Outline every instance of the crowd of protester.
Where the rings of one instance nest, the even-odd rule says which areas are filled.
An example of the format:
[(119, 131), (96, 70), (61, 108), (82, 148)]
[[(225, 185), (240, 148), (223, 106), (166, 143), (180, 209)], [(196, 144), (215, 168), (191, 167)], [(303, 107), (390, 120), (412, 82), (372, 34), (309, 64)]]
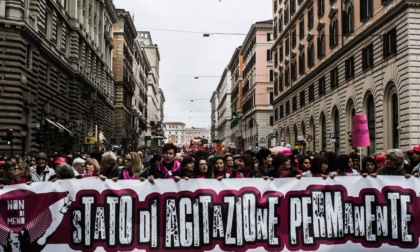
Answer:
[(262, 148), (256, 152), (248, 151), (233, 155), (229, 153), (217, 154), (204, 151), (197, 151), (193, 153), (184, 153), (170, 143), (164, 145), (160, 151), (145, 150), (136, 152), (121, 152), (117, 153), (110, 151), (102, 153), (95, 152), (88, 154), (48, 155), (42, 152), (24, 158), (18, 155), (12, 156), (4, 156), (0, 158), (0, 187), (17, 184), (47, 181), (55, 181), (59, 179), (91, 179), (96, 178), (104, 180), (109, 179), (114, 181), (135, 179), (154, 183), (155, 179), (167, 179), (182, 180), (208, 178), (212, 178), (220, 180), (234, 178), (258, 178), (269, 179), (289, 177), (295, 177), (299, 179), (303, 177), (314, 177), (333, 178), (337, 176), (356, 176), (401, 175), (407, 177), (413, 175), (418, 177), (420, 172), (420, 145), (415, 145), (411, 151), (405, 152), (398, 149), (393, 149), (367, 156), (363, 156), (356, 152), (348, 154), (337, 154), (333, 152), (316, 152), (292, 150), (285, 148), (277, 153), (273, 153), (268, 148)]

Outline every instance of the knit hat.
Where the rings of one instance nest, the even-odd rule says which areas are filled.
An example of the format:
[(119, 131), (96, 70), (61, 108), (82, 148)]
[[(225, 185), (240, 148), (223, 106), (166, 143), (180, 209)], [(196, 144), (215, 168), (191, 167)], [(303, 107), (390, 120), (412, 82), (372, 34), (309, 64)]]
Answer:
[(41, 159), (48, 160), (48, 158), (47, 154), (43, 152), (39, 152), (36, 157), (36, 161), (37, 160)]
[(273, 168), (277, 169), (290, 158), (290, 156), (285, 154), (286, 153), (280, 152), (274, 156), (272, 163)]

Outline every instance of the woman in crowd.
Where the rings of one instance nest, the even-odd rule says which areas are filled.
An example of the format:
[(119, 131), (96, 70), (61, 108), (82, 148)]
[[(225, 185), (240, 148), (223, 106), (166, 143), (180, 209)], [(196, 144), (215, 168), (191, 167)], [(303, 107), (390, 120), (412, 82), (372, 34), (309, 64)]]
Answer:
[(339, 154), (336, 161), (336, 165), (337, 175), (340, 176), (352, 176), (359, 175), (358, 171), (357, 170), (352, 167), (354, 167), (353, 162), (350, 155), (346, 154)]
[(36, 164), (36, 157), (35, 156), (31, 156), (28, 164), (30, 167), (36, 166), (37, 162)]
[(193, 158), (191, 157), (187, 157), (183, 159), (181, 163), (181, 170), (180, 177), (181, 177), (188, 180), (190, 178), (195, 178), (195, 162)]
[(213, 177), (219, 180), (223, 179), (224, 178), (229, 178), (230, 176), (230, 175), (226, 170), (226, 166), (224, 160), (225, 159), (221, 156), (215, 156), (213, 160)]
[(66, 179), (71, 179), (76, 178), (76, 176), (73, 169), (70, 165), (65, 162), (61, 163), (56, 166), (56, 173), (57, 179), (61, 180)]
[(266, 148), (263, 148), (259, 150), (256, 155), (256, 159), (258, 162), (257, 169), (260, 174), (261, 177), (268, 176), (268, 172), (272, 167), (272, 161), (273, 159), (271, 154), (272, 154), (270, 150)]
[(258, 171), (254, 169), (254, 163), (253, 158), (251, 155), (247, 154), (241, 154), (237, 159), (237, 168), (236, 170), (232, 172), (231, 176), (228, 178), (253, 178), (260, 177)]
[(212, 171), (209, 167), (209, 165), (207, 159), (204, 157), (199, 157), (196, 159), (195, 166), (195, 178), (212, 178)]
[(107, 178), (111, 179), (117, 177), (119, 177), (120, 173), (117, 162), (117, 157), (115, 153), (111, 151), (109, 151), (102, 154), (101, 160), (100, 165), (101, 163), (101, 170), (100, 175), (101, 173), (101, 179), (105, 179)]
[(293, 177), (300, 176), (299, 172), (296, 168), (292, 167), (292, 159), (293, 157), (282, 152), (280, 152), (274, 156), (272, 164), (273, 164), (273, 168), (268, 172), (268, 176), (271, 178), (269, 179), (276, 178)]
[(152, 166), (149, 174), (148, 179), (153, 184), (154, 179), (158, 178), (169, 179), (173, 179), (177, 181), (180, 179), (180, 171), (181, 171), (180, 167), (181, 165), (179, 161), (174, 159), (177, 151), (177, 147), (171, 143), (169, 143), (164, 145), (162, 149), (163, 157), (156, 165)]
[(226, 165), (226, 173), (230, 175), (232, 174), (235, 169), (235, 162), (234, 158), (231, 154), (227, 154), (224, 156), (224, 160)]
[[(328, 163), (328, 159), (324, 156), (316, 156), (312, 161), (310, 170), (308, 173), (304, 173), (305, 175), (302, 174), (302, 176), (309, 177), (324, 177), (329, 175), (328, 167), (329, 169)], [(336, 174), (334, 173), (336, 172), (332, 172), (332, 175)]]
[(15, 163), (16, 162), (11, 162), (8, 169), (8, 175), (10, 179), (9, 185), (28, 183), (27, 184), (31, 182), (31, 175), (30, 171), (29, 166), (27, 163), (23, 162)]
[(87, 160), (86, 158), (85, 165), (86, 172), (84, 176), (85, 177), (96, 177), (100, 175), (100, 166), (98, 162), (95, 158), (88, 158)]
[[(140, 173), (142, 169), (142, 164), (141, 159), (137, 152), (130, 152), (125, 155), (124, 163), (124, 167), (122, 170), (118, 179), (125, 179), (123, 180), (132, 179), (139, 179), (140, 177)], [(117, 178), (112, 179), (115, 181), (116, 179)]]
[(370, 156), (366, 156), (363, 160), (362, 164), (362, 168), (361, 173), (363, 175), (367, 174), (368, 175), (376, 173), (376, 171), (378, 168), (376, 161), (376, 159)]
[(310, 177), (311, 175), (311, 166), (312, 160), (310, 156), (303, 156), (299, 161), (299, 168), (302, 172), (302, 176), (305, 177)]

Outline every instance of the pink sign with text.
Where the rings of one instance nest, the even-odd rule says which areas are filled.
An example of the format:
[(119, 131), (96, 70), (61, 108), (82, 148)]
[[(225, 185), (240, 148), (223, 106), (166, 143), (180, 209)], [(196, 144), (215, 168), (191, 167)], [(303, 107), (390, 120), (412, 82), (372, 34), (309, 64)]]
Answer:
[(352, 117), (352, 137), (353, 147), (361, 147), (370, 146), (370, 141), (368, 123), (367, 117), (365, 114), (361, 114)]

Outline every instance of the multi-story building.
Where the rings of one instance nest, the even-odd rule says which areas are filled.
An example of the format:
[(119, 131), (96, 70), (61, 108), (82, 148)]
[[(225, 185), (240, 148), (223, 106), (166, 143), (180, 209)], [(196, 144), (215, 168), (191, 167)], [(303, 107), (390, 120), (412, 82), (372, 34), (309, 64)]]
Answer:
[(232, 88), (231, 95), (230, 105), (232, 116), (230, 125), (231, 133), (231, 139), (234, 144), (232, 147), (240, 149), (243, 149), (245, 146), (243, 135), (243, 130), (239, 122), (240, 122), (239, 118), (237, 115), (242, 113), (242, 96), (243, 80), (242, 75), (243, 63), (243, 59), (239, 52), (240, 52), (241, 47), (237, 47), (234, 52), (228, 65), (228, 69), (231, 74), (231, 84)]
[(133, 118), (132, 122), (134, 147), (138, 148), (145, 145), (145, 134), (147, 130), (148, 123), (147, 122), (147, 92), (148, 82), (147, 80), (151, 67), (144, 50), (141, 47), (140, 42), (136, 39), (134, 42), (133, 72), (134, 80), (136, 85), (132, 102)]
[(137, 37), (140, 42), (141, 46), (145, 52), (150, 63), (151, 69), (148, 75), (148, 86), (147, 90), (148, 96), (147, 121), (149, 122), (148, 129), (145, 135), (146, 146), (151, 147), (160, 146), (163, 141), (163, 131), (164, 127), (163, 122), (164, 115), (163, 106), (165, 100), (163, 92), (159, 86), (159, 73), (160, 55), (159, 50), (157, 45), (153, 43), (151, 35), (149, 31), (139, 31)]
[(133, 102), (133, 97), (135, 92), (136, 86), (133, 70), (133, 64), (135, 55), (134, 50), (134, 41), (137, 35), (137, 32), (131, 16), (129, 12), (122, 9), (117, 9), (116, 11), (118, 19), (118, 22), (114, 24), (113, 30), (114, 38), (113, 36), (114, 44), (113, 70), (115, 81), (115, 119), (114, 124), (116, 141), (123, 146), (124, 149), (131, 150), (134, 142), (133, 135), (137, 133), (133, 127), (133, 112), (132, 108)]
[(232, 79), (230, 71), (225, 67), (221, 78), (215, 92), (213, 93), (211, 101), (212, 107), (212, 117), (211, 126), (212, 142), (216, 142), (220, 143), (225, 147), (229, 147), (233, 144), (231, 139), (231, 135), (230, 122), (232, 115), (231, 106), (231, 91)]
[(179, 122), (165, 122), (165, 143), (172, 143), (180, 147), (184, 146), (188, 146), (191, 144), (191, 140), (198, 139), (206, 139), (201, 142), (207, 145), (211, 136), (211, 132), (210, 129), (202, 128), (194, 128), (196, 127), (186, 128), (185, 123)]
[(114, 138), (113, 124), (114, 120), (114, 82), (112, 72), (112, 26), (116, 21), (115, 9), (111, 0), (73, 1), (58, 0), (26, 1), (4, 0), (0, 6), (0, 83), (0, 103), (2, 110), (0, 117), (0, 135), (5, 136), (7, 130), (13, 129), (13, 146), (9, 146), (4, 142), (0, 141), (0, 152), (7, 152), (12, 148), (15, 154), (41, 150), (66, 152), (76, 149), (84, 149), (92, 145), (85, 145), (85, 136), (98, 130), (109, 140)]
[(245, 147), (249, 148), (258, 149), (257, 147), (266, 147), (268, 141), (275, 136), (273, 133), (273, 109), (272, 105), (273, 97), (273, 80), (274, 74), (273, 63), (271, 55), (271, 49), (273, 42), (272, 20), (255, 22), (251, 27), (240, 49), (240, 54), (243, 59), (243, 83), (242, 94), (243, 100), (242, 111), (239, 116), (243, 130), (243, 135)]
[[(322, 0), (285, 1), (273, 0), (273, 8), (275, 41), (272, 48), (275, 68), (274, 111), (274, 118), (277, 137), (280, 141), (294, 145), (299, 136), (311, 135), (313, 140), (308, 146), (310, 150), (328, 150), (348, 153), (352, 150), (349, 141), (353, 115), (366, 114), (367, 118), (371, 145), (363, 152), (372, 153), (392, 148), (408, 149), (419, 142), (419, 123), (418, 80), (420, 76), (417, 70), (419, 52), (417, 43), (420, 39), (418, 23), (420, 22), (419, 2), (410, 0), (352, 1)], [(334, 143), (328, 137), (331, 132), (336, 136)]]

